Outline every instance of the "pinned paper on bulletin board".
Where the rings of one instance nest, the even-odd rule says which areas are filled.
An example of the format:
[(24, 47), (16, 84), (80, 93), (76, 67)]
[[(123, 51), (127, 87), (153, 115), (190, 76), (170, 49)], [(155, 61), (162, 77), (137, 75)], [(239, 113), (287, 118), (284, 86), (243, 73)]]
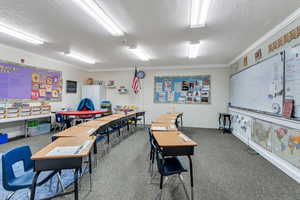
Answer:
[(177, 76), (155, 77), (154, 80), (154, 103), (168, 103), (189, 104), (210, 104), (211, 99), (210, 86), (211, 83), (209, 75), (201, 75), (197, 76)]

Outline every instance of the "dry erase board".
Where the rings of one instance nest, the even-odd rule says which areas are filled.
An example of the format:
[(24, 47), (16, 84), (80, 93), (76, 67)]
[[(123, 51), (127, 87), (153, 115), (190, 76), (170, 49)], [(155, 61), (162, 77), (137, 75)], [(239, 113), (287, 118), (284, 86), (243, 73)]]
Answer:
[(57, 71), (52, 71), (44, 69), (22, 65), (14, 63), (4, 62), (0, 61), (0, 99), (20, 99), (44, 101), (60, 101), (62, 97), (62, 77), (61, 72)]
[(176, 76), (154, 77), (154, 103), (168, 103), (191, 104), (209, 104), (211, 100), (211, 81), (209, 75), (203, 75), (199, 76)]
[(279, 115), (282, 113), (284, 90), (284, 53), (279, 53), (263, 61), (235, 74), (231, 76), (230, 81), (230, 105), (234, 107), (243, 108), (263, 112)]
[(285, 75), (285, 95), (286, 99), (293, 99), (294, 101), (294, 117), (299, 118), (300, 118), (300, 45), (297, 46), (290, 49), (286, 50), (286, 54)]

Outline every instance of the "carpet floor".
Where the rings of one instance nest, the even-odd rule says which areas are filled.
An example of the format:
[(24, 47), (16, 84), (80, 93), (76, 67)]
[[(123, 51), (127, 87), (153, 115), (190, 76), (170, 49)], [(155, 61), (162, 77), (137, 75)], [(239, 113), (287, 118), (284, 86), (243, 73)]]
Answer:
[[(200, 145), (195, 149), (195, 154), (192, 158), (194, 167), (194, 200), (215, 200), (300, 200), (300, 185), (259, 155), (248, 154), (247, 146), (233, 136), (228, 134), (222, 135), (218, 130), (191, 128), (186, 128), (182, 131)], [(152, 200), (156, 199), (159, 192), (159, 177), (158, 175), (151, 180), (148, 170), (149, 162), (147, 159), (148, 152), (147, 133), (141, 129), (115, 146), (104, 156), (98, 161), (98, 165), (93, 174), (93, 187), (91, 193), (89, 190), (89, 179), (88, 174), (82, 177), (81, 182), (80, 199), (89, 200), (103, 199), (108, 200)], [(29, 144), (34, 153), (50, 142), (50, 134), (24, 139), (16, 140), (4, 145), (0, 145), (0, 154), (15, 146)], [(164, 186), (163, 199), (178, 200), (182, 200), (186, 199), (183, 188), (177, 177), (170, 177)], [(189, 172), (184, 175), (184, 181), (188, 191), (190, 191), (189, 182)], [(74, 199), (73, 195), (69, 195), (58, 199)], [(182, 157), (184, 164), (188, 167), (187, 159)]]

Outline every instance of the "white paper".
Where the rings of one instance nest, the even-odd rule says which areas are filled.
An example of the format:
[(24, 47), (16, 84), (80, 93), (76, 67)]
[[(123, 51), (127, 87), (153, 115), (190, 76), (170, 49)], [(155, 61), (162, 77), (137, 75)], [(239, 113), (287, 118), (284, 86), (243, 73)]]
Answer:
[(95, 128), (91, 128), (88, 132), (88, 134), (90, 134), (94, 133), (96, 129)]
[(158, 131), (167, 130), (167, 127), (157, 126), (150, 128), (155, 131)]
[(62, 146), (60, 147), (56, 147), (46, 154), (49, 156), (55, 156), (68, 155), (72, 155), (76, 154), (79, 149), (82, 146), (65, 146), (67, 147)]
[(189, 137), (183, 134), (179, 134), (179, 135), (185, 142), (192, 141)]

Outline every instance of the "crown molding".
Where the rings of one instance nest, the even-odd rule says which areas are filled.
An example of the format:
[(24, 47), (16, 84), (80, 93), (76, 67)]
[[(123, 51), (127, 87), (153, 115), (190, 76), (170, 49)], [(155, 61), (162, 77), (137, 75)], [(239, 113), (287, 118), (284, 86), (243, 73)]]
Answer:
[(232, 60), (228, 65), (230, 66), (236, 62), (245, 55), (251, 51), (255, 50), (256, 48), (264, 42), (266, 41), (279, 32), (293, 22), (300, 17), (300, 8), (297, 8), (292, 14), (287, 17), (279, 24), (272, 29), (260, 38), (245, 50)]
[[(213, 68), (225, 68), (230, 66), (226, 64), (201, 64), (202, 65), (183, 66), (185, 65), (171, 66), (144, 66), (138, 67), (138, 69), (145, 70), (165, 70), (184, 69), (188, 69)], [(89, 72), (98, 72), (123, 71), (131, 71), (135, 70), (135, 67), (130, 67), (128, 68), (112, 68), (94, 69), (90, 70), (92, 69), (86, 70)]]

